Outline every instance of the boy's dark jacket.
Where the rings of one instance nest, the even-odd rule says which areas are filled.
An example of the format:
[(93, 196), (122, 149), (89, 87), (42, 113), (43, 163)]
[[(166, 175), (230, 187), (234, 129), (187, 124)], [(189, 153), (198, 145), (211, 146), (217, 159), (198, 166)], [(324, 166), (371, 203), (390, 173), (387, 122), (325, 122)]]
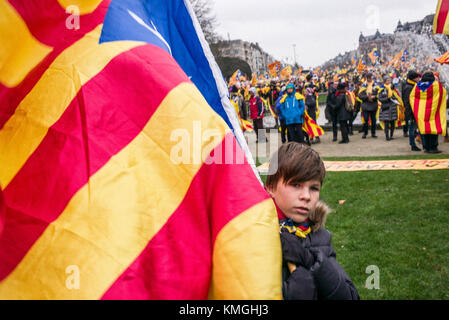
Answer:
[[(316, 210), (308, 219), (313, 231), (309, 233), (306, 238), (302, 238), (290, 233), (284, 228), (281, 229), (281, 240), (283, 255), (282, 277), (283, 283), (282, 289), (284, 300), (358, 300), (359, 296), (357, 291), (350, 278), (336, 260), (336, 253), (331, 244), (331, 233), (324, 228), (325, 221), (328, 209), (324, 204), (319, 203)], [(290, 274), (287, 264), (288, 260), (298, 267)], [(278, 208), (278, 214), (282, 225), (286, 218)]]

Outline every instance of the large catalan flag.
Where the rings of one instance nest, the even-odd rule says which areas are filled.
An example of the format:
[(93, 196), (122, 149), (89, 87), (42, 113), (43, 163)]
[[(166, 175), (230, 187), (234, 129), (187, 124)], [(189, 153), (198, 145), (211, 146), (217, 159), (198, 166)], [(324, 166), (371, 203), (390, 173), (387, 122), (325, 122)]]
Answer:
[(2, 233), (4, 228), (5, 217), (5, 213), (6, 209), (3, 196), (3, 193), (0, 187), (0, 237)]
[[(239, 139), (239, 123), (226, 92), (226, 85), (207, 47), (189, 2), (180, 0), (153, 0), (87, 1), (42, 0), (38, 1), (0, 0), (0, 33), (2, 44), (0, 51), (0, 188), (5, 202), (0, 202), (0, 299), (281, 299), (281, 255), (276, 211), (273, 203), (262, 187), (243, 151), (245, 146)], [(76, 5), (79, 17), (66, 14), (71, 5)]]
[(446, 113), (447, 111), (447, 92), (440, 82), (436, 81), (431, 83), (427, 82), (420, 82), (412, 89), (410, 96), (410, 104), (418, 124), (418, 128), (421, 134), (439, 134), (446, 135), (447, 119)]
[(438, 0), (436, 11), (434, 18), (433, 27), (433, 33), (436, 34), (445, 34), (449, 35), (449, 21), (448, 17), (449, 9), (449, 0)]

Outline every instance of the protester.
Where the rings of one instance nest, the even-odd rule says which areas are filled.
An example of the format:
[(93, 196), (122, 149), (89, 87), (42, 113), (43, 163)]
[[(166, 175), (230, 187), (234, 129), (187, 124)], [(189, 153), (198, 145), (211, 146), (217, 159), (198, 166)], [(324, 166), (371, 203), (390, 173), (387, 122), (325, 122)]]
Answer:
[[(413, 88), (409, 98), (413, 112), (417, 118), (418, 127), (421, 134), (424, 151), (431, 154), (442, 153), (438, 148), (438, 134), (445, 134), (447, 126), (446, 120), (447, 104), (447, 92), (435, 77), (433, 71), (425, 71), (419, 83)], [(425, 112), (421, 112), (421, 108), (425, 108)], [(439, 116), (432, 116), (432, 114)]]
[(355, 98), (355, 104), (354, 104), (352, 113), (351, 118), (349, 122), (349, 135), (353, 135), (353, 125), (354, 121), (357, 117), (358, 113), (360, 112), (361, 104), (362, 101), (359, 98), (360, 86), (360, 82), (357, 76), (353, 80), (353, 88), (352, 90), (354, 94)]
[(377, 138), (376, 133), (376, 128), (378, 104), (377, 96), (379, 88), (375, 85), (372, 74), (368, 73), (366, 76), (366, 82), (362, 86), (360, 90), (359, 97), (362, 102), (361, 108), (365, 122), (363, 128), (364, 133), (362, 137), (365, 140), (368, 134), (368, 130), (369, 120), (371, 120), (371, 134), (372, 138)]
[[(349, 277), (336, 260), (336, 253), (331, 244), (331, 234), (324, 226), (329, 209), (325, 204), (319, 201), (320, 192), (325, 176), (325, 169), (324, 164), (317, 152), (307, 146), (293, 142), (281, 146), (272, 158), (266, 184), (266, 189), (276, 204), (280, 221), (280, 233), (283, 256), (282, 276), (283, 286), (283, 298), (287, 300), (358, 300), (359, 296), (357, 290)], [(273, 164), (277, 165), (276, 170), (272, 168)]]
[(337, 87), (337, 91), (335, 95), (335, 110), (338, 123), (339, 121), (342, 139), (338, 144), (344, 144), (349, 143), (348, 130), (348, 121), (350, 120), (351, 116), (350, 112), (346, 108), (347, 101), (346, 92), (347, 87), (343, 83), (339, 83)]
[(402, 99), (404, 103), (405, 111), (405, 119), (407, 123), (406, 126), (408, 126), (408, 131), (409, 143), (412, 151), (421, 151), (421, 149), (417, 147), (415, 140), (417, 133), (417, 125), (414, 114), (413, 114), (409, 99), (411, 91), (420, 79), (420, 75), (415, 71), (412, 70), (408, 72), (407, 77), (406, 83), (403, 84), (402, 91)]
[(304, 101), (304, 97), (295, 92), (295, 86), (292, 84), (288, 84), (286, 87), (287, 94), (284, 95), (280, 102), (280, 111), (282, 116), (286, 122), (288, 134), (288, 142), (293, 141), (301, 143), (305, 142), (304, 141), (304, 134), (302, 129), (302, 125), (304, 121), (305, 106)]
[(259, 135), (261, 136), (262, 141), (268, 141), (266, 137), (263, 124), (264, 110), (264, 104), (261, 98), (257, 94), (257, 90), (255, 87), (251, 87), (249, 91), (250, 93), (250, 98), (249, 102), (250, 110), (250, 116), (253, 121), (254, 131), (255, 129), (257, 139), (256, 142), (260, 142)]
[(332, 139), (333, 142), (337, 141), (338, 137), (338, 123), (336, 107), (336, 98), (335, 94), (338, 93), (336, 89), (338, 84), (339, 83), (331, 81), (333, 82), (329, 82), (329, 86), (327, 99), (326, 104), (327, 104), (326, 109), (330, 117), (330, 120), (332, 124), (333, 140)]
[[(313, 76), (310, 73), (306, 78), (307, 81), (304, 87), (304, 92), (305, 102), (307, 110), (308, 115), (316, 122), (317, 108), (317, 94), (318, 88), (312, 81)], [(317, 137), (316, 137), (311, 139), (311, 143), (319, 143), (321, 138)]]
[(398, 118), (398, 102), (395, 98), (394, 93), (394, 89), (392, 86), (391, 78), (387, 76), (384, 77), (384, 82), (380, 88), (378, 94), (378, 98), (381, 104), (381, 107), (379, 116), (379, 120), (384, 122), (384, 129), (387, 142), (393, 139), (395, 127), (395, 123)]

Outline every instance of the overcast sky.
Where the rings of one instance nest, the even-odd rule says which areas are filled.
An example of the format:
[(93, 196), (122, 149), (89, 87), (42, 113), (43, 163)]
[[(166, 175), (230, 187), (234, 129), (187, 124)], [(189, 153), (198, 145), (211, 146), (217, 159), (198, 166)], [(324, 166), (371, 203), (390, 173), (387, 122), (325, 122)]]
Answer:
[(358, 45), (358, 40), (361, 30), (364, 35), (373, 35), (378, 27), (381, 33), (392, 33), (396, 27), (399, 19), (403, 22), (411, 22), (420, 20), (427, 15), (435, 13), (438, 0), (214, 0), (214, 10), (219, 24), (217, 32), (227, 40), (229, 34), (231, 39), (240, 39), (252, 42), (258, 42), (262, 49), (281, 61), (288, 58), (290, 63), (294, 61), (293, 44), (296, 44), (296, 61), (306, 67), (317, 66), (341, 53), (355, 49)]

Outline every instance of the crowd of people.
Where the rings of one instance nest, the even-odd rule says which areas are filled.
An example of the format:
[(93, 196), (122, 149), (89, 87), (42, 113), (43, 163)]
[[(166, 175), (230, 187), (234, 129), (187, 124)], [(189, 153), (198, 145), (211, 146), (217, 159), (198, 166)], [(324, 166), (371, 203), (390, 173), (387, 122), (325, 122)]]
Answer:
[[(435, 108), (439, 108), (438, 113), (443, 109), (447, 113), (447, 94), (441, 83), (438, 72), (430, 70), (425, 71), (421, 74), (414, 70), (399, 70), (404, 73), (400, 76), (395, 73), (371, 70), (364, 72), (348, 72), (340, 74), (330, 74), (325, 77), (309, 72), (304, 76), (281, 80), (276, 79), (242, 83), (238, 82), (230, 86), (231, 98), (241, 119), (251, 119), (257, 136), (257, 142), (267, 141), (263, 121), (264, 114), (272, 114), (280, 131), (282, 143), (293, 141), (309, 144), (321, 143), (320, 136), (311, 136), (306, 129), (304, 117), (308, 117), (316, 123), (320, 113), (319, 94), (327, 95), (325, 111), (325, 117), (332, 128), (333, 142), (338, 141), (338, 132), (341, 136), (340, 144), (350, 143), (350, 136), (354, 134), (354, 121), (360, 113), (362, 126), (360, 130), (363, 139), (369, 137), (377, 139), (378, 121), (384, 132), (386, 142), (395, 139), (395, 129), (402, 131), (402, 135), (408, 138), (411, 151), (421, 151), (417, 144), (421, 142), (425, 153), (440, 153), (438, 146), (438, 134), (446, 135), (445, 141), (448, 142), (446, 117), (435, 119)], [(417, 106), (410, 103), (410, 96), (413, 90), (424, 92), (435, 84), (443, 88), (435, 98), (435, 92), (426, 96), (427, 102), (427, 112), (418, 112), (419, 102), (415, 97)], [(435, 126), (441, 129), (438, 131), (428, 129)], [(427, 129), (423, 129), (417, 124), (422, 122), (422, 127)]]

